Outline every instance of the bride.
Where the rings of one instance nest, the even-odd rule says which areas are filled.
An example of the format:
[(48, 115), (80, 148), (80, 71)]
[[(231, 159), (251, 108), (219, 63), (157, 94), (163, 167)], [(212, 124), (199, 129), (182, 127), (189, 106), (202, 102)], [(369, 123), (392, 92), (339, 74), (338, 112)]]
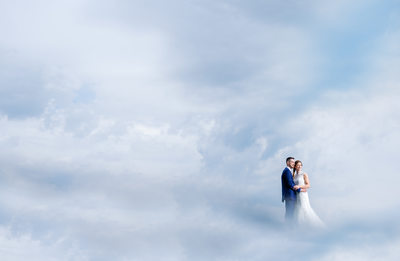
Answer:
[[(311, 207), (309, 200), (308, 194), (305, 190), (305, 192), (297, 192), (297, 199), (295, 207), (294, 214), (295, 219), (299, 224), (312, 226), (317, 227), (324, 227), (324, 224), (318, 216)], [(310, 186), (309, 179), (307, 173), (302, 171), (302, 163), (299, 159), (295, 163), (293, 175), (294, 183), (302, 188), (307, 190)]]

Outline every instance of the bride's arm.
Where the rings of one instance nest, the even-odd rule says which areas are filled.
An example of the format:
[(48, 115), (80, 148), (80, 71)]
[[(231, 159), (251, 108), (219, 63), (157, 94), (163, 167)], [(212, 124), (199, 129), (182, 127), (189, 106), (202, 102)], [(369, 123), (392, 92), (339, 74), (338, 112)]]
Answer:
[(304, 178), (305, 185), (301, 186), (302, 189), (306, 189), (310, 188), (310, 184), (308, 176), (305, 172), (303, 176)]

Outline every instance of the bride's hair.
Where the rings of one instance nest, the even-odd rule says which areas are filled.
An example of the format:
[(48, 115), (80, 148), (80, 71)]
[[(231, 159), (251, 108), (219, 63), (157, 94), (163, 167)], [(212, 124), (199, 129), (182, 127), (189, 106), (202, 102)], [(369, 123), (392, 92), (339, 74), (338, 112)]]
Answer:
[(302, 163), (301, 164), (303, 163), (299, 160), (296, 160), (295, 163), (293, 171), (293, 178), (294, 178), (296, 170), (296, 167), (298, 163)]

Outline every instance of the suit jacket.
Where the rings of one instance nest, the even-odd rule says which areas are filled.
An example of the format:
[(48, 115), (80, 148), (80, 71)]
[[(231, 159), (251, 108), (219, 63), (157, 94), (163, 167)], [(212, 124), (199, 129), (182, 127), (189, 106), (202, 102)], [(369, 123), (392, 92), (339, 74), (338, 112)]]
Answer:
[(300, 187), (298, 190), (294, 190), (295, 183), (294, 183), (292, 174), (288, 167), (287, 167), (283, 170), (281, 178), (282, 188), (282, 202), (284, 202), (284, 200), (289, 199), (295, 200), (296, 199), (296, 195), (295, 191), (299, 192), (301, 191)]

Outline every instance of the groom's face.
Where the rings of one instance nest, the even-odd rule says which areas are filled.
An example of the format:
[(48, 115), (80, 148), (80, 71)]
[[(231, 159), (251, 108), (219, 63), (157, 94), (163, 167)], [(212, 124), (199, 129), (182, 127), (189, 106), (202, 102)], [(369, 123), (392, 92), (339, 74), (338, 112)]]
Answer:
[(294, 159), (290, 159), (287, 163), (289, 167), (293, 169), (295, 164), (295, 160)]

